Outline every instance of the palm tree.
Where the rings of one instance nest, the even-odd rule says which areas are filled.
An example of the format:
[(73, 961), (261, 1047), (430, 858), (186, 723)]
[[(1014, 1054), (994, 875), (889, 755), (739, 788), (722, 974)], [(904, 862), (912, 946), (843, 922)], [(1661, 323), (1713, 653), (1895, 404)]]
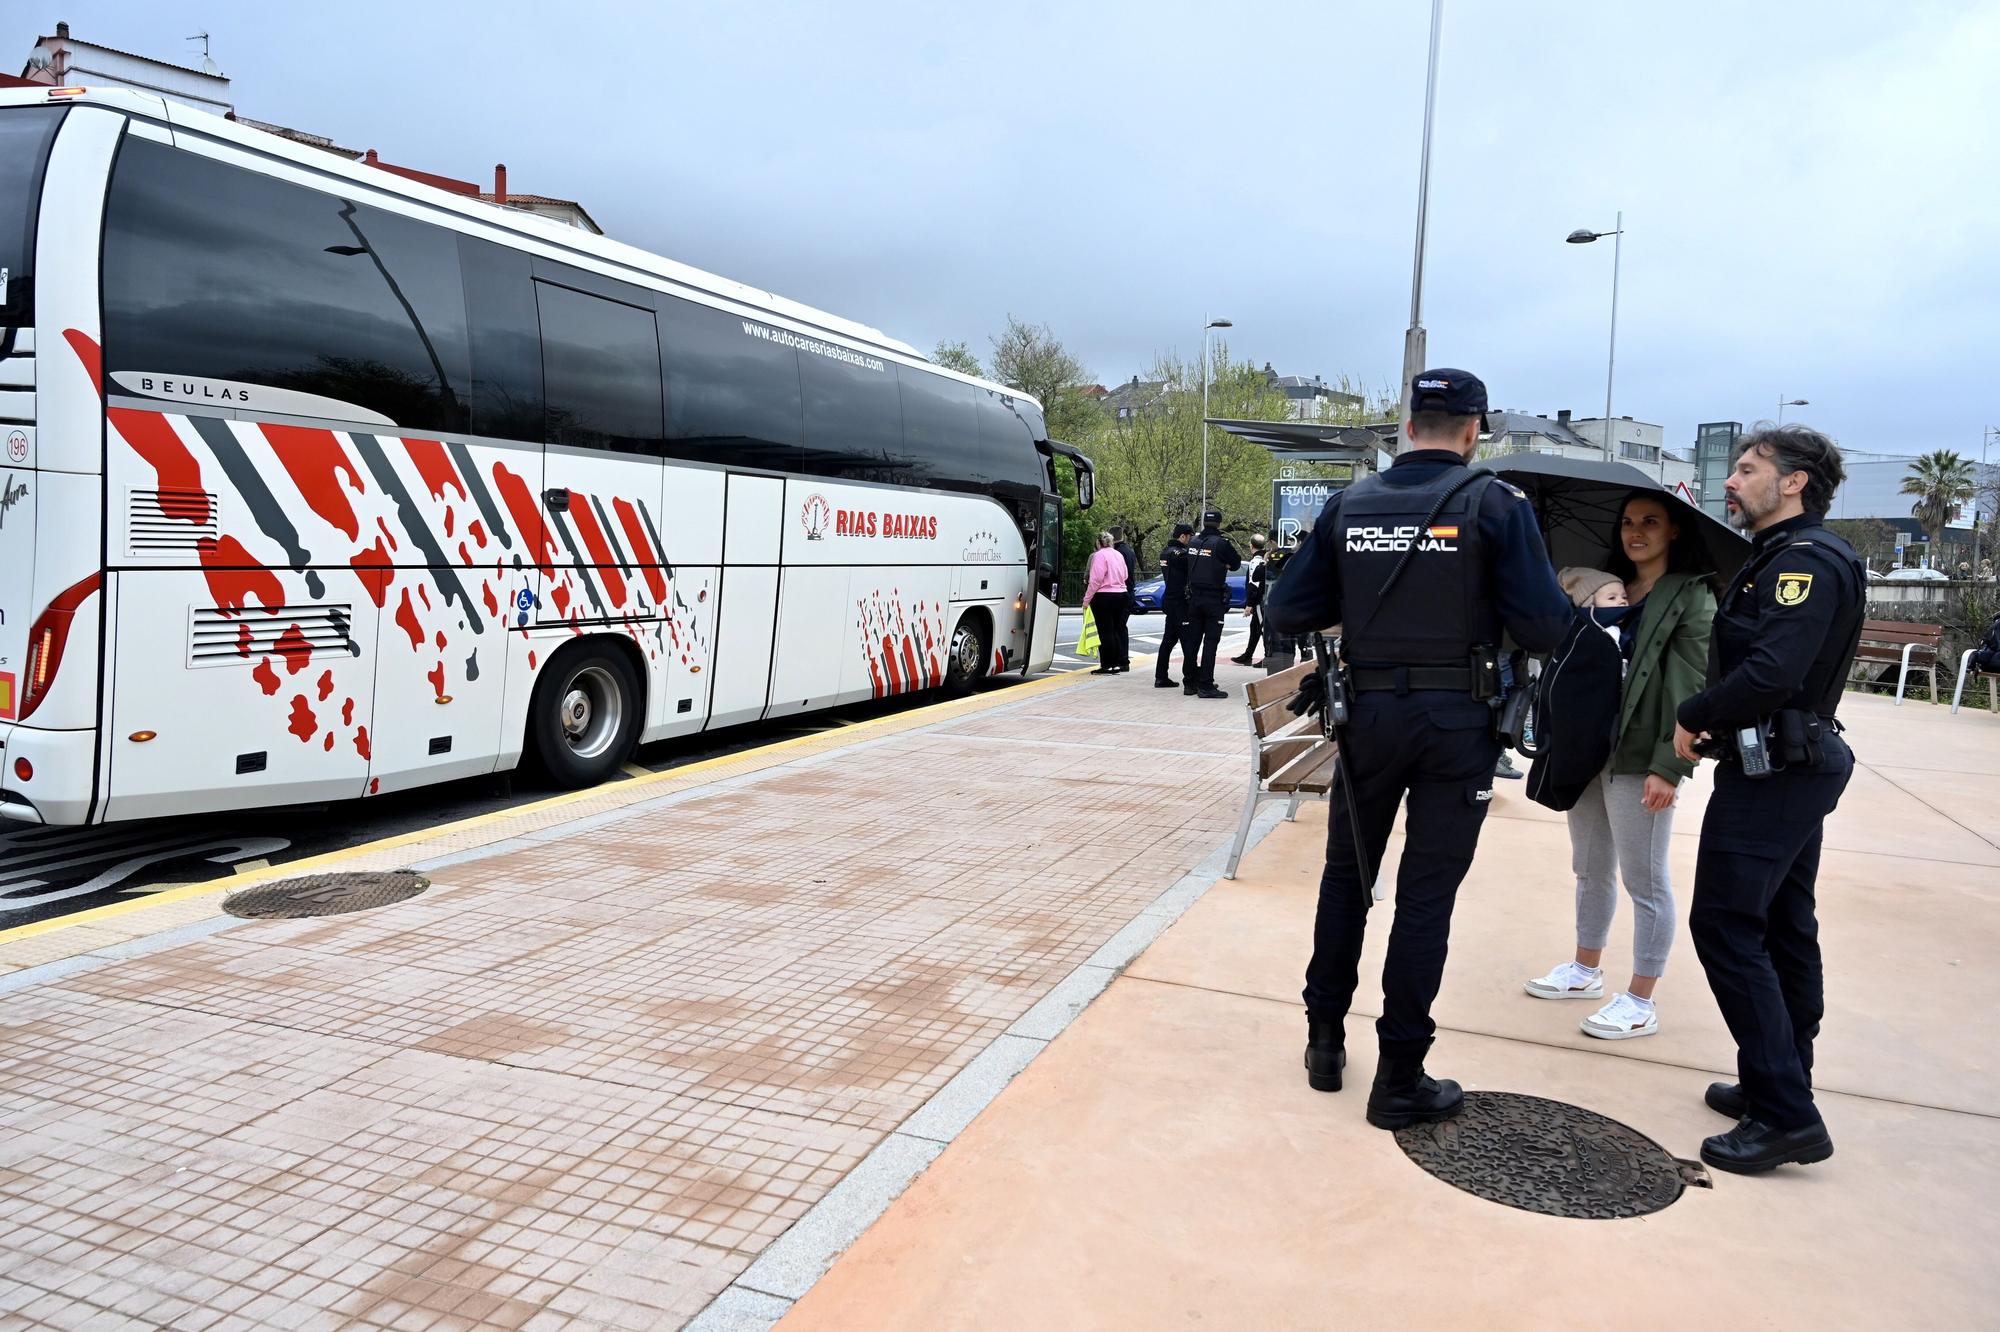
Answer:
[(1933, 551), (1938, 550), (1946, 526), (1961, 505), (1974, 496), (1976, 485), (1976, 468), (1973, 462), (1950, 450), (1940, 449), (1912, 460), (1900, 487), (1901, 493), (1916, 497), (1911, 513), (1930, 539)]

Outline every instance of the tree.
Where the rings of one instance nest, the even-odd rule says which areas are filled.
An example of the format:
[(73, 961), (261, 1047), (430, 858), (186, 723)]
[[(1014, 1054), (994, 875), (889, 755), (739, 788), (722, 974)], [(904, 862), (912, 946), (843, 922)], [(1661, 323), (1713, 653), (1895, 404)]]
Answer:
[(1035, 397), (1042, 405), (1050, 438), (1073, 443), (1094, 432), (1103, 415), (1093, 400), (1082, 391), (1091, 379), (1081, 361), (1068, 351), (1047, 325), (1032, 325), (1010, 314), (1004, 334), (993, 338), (992, 375), (1001, 382)]
[(1941, 548), (1945, 528), (1962, 504), (1975, 495), (1976, 465), (1953, 451), (1940, 449), (1913, 459), (1901, 484), (1901, 493), (1916, 497), (1910, 512), (1929, 537), (1935, 549)]
[(986, 372), (964, 341), (949, 342), (939, 339), (930, 357), (934, 364), (978, 378), (986, 378)]
[[(1202, 502), (1202, 402), (1200, 365), (1170, 355), (1159, 357), (1144, 378), (1166, 383), (1161, 405), (1115, 425), (1105, 420), (1091, 437), (1074, 440), (1096, 464), (1099, 500), (1090, 518), (1097, 526), (1123, 525), (1142, 555), (1159, 548), (1175, 521), (1198, 523)], [(1209, 433), (1209, 504), (1224, 513), (1224, 530), (1239, 537), (1266, 527), (1271, 502), (1270, 485), (1278, 466), (1266, 448), (1212, 427)], [(1209, 382), (1209, 416), (1277, 421), (1287, 415), (1287, 401), (1252, 363), (1231, 361), (1226, 344), (1216, 344)]]

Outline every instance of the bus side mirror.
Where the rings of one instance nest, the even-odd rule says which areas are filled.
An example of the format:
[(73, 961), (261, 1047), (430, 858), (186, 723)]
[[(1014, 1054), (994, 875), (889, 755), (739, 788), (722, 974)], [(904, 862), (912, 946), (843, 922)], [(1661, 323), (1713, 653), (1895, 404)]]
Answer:
[(1085, 509), (1092, 507), (1094, 500), (1094, 477), (1091, 471), (1083, 469), (1077, 469), (1076, 476), (1078, 503), (1080, 508)]

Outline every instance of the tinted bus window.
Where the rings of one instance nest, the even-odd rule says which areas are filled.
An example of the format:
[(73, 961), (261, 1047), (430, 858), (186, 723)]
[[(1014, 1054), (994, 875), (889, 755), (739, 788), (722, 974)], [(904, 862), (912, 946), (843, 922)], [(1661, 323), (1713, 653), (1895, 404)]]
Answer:
[(1034, 447), (1041, 427), (1041, 416), (1027, 400), (985, 389), (975, 389), (980, 446), (1004, 480), (1041, 487), (1043, 475), (1041, 456)]
[(910, 463), (904, 441), (900, 398), (895, 369), (878, 359), (862, 356), (859, 364), (806, 350), (799, 357), (804, 403), (805, 469), (842, 478), (919, 485), (926, 479)]
[(658, 340), (652, 311), (538, 281), (534, 286), (540, 315), (547, 424), (545, 439), (552, 444), (659, 455), (663, 452), (662, 388)]
[(667, 386), (667, 452), (672, 456), (784, 471), (798, 468), (802, 410), (798, 352), (792, 347), (754, 335), (755, 321), (662, 294), (656, 299)]
[(127, 137), (114, 170), (105, 220), (104, 291), (107, 371), (196, 376), (306, 392), (382, 414), (402, 428), (464, 430), (468, 365), (466, 315), (454, 232), (138, 138)]
[(980, 445), (975, 399), (978, 390), (973, 386), (909, 367), (898, 367), (906, 449), (932, 481), (981, 483), (996, 479)]
[(23, 326), (33, 321), (33, 251), (42, 180), (49, 150), (65, 108), (36, 107), (0, 111), (0, 270), (6, 273), (0, 293), (0, 326)]
[(545, 429), (540, 326), (528, 255), (482, 240), (461, 236), (459, 246), (470, 332), (470, 431), (477, 435), (541, 443)]

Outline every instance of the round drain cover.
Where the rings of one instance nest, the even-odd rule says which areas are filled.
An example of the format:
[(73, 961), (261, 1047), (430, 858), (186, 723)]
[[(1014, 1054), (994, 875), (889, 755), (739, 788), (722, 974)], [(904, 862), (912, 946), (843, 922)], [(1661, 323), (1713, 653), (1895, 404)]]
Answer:
[(1464, 1110), (1451, 1120), (1398, 1130), (1394, 1136), (1409, 1158), (1439, 1179), (1484, 1199), (1546, 1215), (1584, 1219), (1617, 1219), (1649, 1214), (1678, 1200), (1687, 1182), (1680, 1162), (1645, 1135), (1593, 1111), (1557, 1101), (1513, 1093), (1467, 1092)]
[(234, 916), (256, 919), (316, 917), (361, 911), (406, 900), (424, 892), (430, 880), (410, 871), (336, 873), (299, 877), (261, 885), (230, 894), (223, 903), (224, 911)]

